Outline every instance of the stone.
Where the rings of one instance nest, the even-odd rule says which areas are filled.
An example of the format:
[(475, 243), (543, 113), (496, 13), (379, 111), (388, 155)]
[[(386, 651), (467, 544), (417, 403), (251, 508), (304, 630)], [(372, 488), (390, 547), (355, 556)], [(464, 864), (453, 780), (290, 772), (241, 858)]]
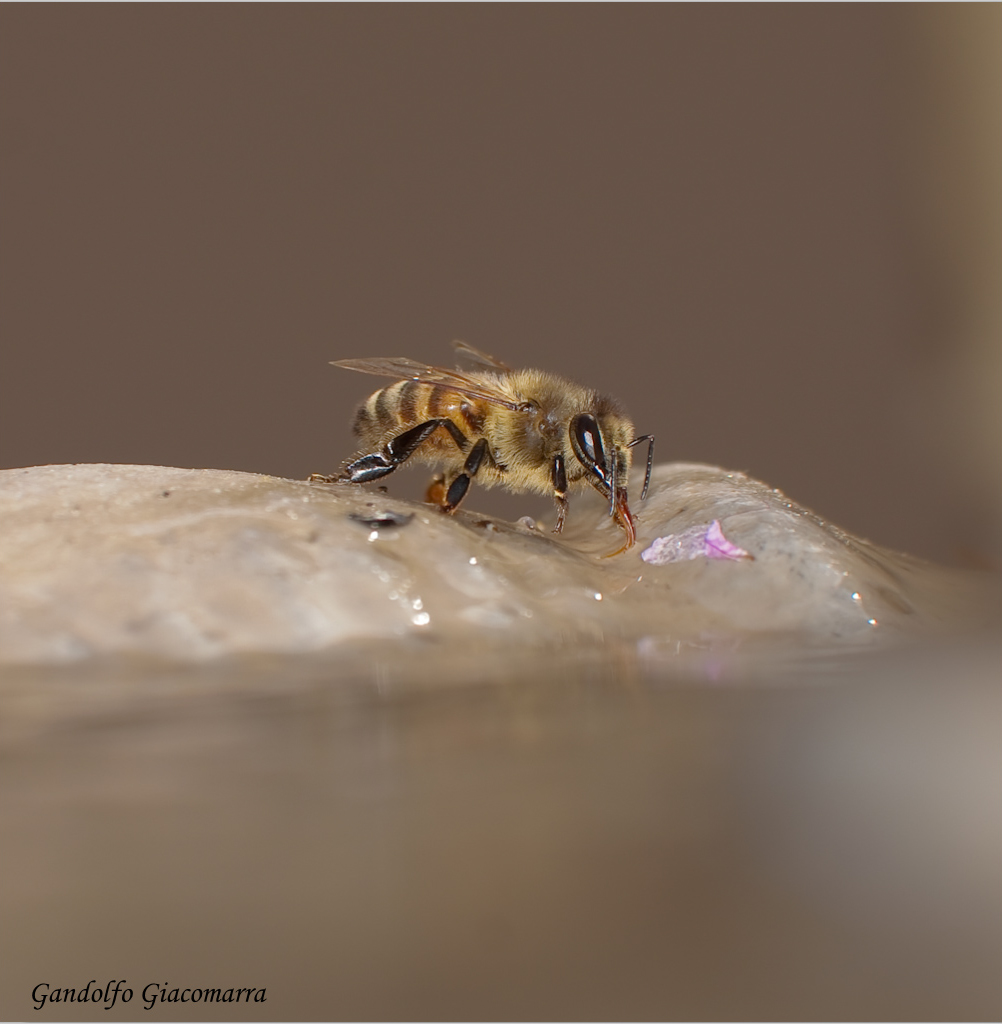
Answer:
[[(192, 663), (235, 654), (333, 652), (350, 664), (379, 656), (406, 664), (433, 662), (456, 669), (483, 655), (581, 657), (586, 653), (657, 661), (686, 653), (798, 645), (845, 647), (976, 624), (996, 614), (997, 592), (979, 574), (948, 570), (880, 549), (849, 535), (756, 480), (707, 465), (677, 464), (656, 467), (646, 502), (636, 502), (638, 544), (611, 558), (622, 537), (598, 494), (573, 494), (565, 533), (559, 537), (526, 519), (515, 525), (473, 512), (476, 496), (455, 516), (352, 485), (309, 483), (241, 472), (116, 465), (46, 466), (0, 471), (0, 661), (19, 663), (66, 662), (97, 655), (140, 654)], [(653, 541), (715, 522), (752, 559), (646, 564), (640, 555)]]

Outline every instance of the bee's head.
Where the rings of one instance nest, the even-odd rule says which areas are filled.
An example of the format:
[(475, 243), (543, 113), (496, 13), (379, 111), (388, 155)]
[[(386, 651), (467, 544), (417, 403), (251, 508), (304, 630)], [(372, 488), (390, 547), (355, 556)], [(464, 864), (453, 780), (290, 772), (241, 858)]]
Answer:
[(623, 551), (635, 542), (634, 518), (629, 508), (626, 482), (631, 460), (631, 447), (642, 440), (649, 440), (647, 469), (641, 500), (646, 497), (650, 479), (653, 451), (653, 439), (648, 437), (629, 439), (632, 429), (625, 417), (603, 417), (590, 413), (581, 413), (572, 418), (569, 425), (569, 438), (574, 455), (584, 468), (588, 482), (609, 500), (609, 513), (625, 531), (628, 540)]

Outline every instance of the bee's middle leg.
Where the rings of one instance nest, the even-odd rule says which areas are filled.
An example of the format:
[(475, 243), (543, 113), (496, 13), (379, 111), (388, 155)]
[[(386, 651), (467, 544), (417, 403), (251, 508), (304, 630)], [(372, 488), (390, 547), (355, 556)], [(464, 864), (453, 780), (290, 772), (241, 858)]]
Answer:
[(460, 449), (464, 450), (468, 443), (467, 439), (451, 420), (444, 418), (427, 421), (407, 430), (393, 438), (386, 444), (381, 452), (364, 455), (348, 464), (342, 474), (342, 478), (353, 483), (363, 483), (379, 479), (391, 473), (415, 453), (418, 447), (440, 426), (446, 427)]
[(463, 469), (449, 485), (444, 497), (444, 501), (440, 501), (440, 507), (447, 512), (451, 512), (455, 510), (466, 495), (472, 479), (478, 472), (488, 451), (487, 438), (481, 438), (474, 445), (467, 456)]

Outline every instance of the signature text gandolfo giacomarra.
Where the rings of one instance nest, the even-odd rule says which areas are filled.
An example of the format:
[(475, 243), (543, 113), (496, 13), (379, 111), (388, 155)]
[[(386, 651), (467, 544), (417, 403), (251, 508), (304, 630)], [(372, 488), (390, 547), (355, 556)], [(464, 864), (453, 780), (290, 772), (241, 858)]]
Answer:
[[(266, 1002), (266, 988), (191, 988), (171, 987), (167, 984), (149, 983), (140, 991), (146, 1010), (152, 1010), (159, 1003), (201, 1003)], [(52, 987), (49, 983), (41, 982), (31, 990), (36, 1012), (47, 1004), (85, 1002), (103, 1004), (105, 1009), (110, 1009), (118, 1002), (127, 1003), (131, 1001), (134, 993), (125, 980), (111, 980), (103, 988), (97, 985), (95, 978), (81, 988)]]

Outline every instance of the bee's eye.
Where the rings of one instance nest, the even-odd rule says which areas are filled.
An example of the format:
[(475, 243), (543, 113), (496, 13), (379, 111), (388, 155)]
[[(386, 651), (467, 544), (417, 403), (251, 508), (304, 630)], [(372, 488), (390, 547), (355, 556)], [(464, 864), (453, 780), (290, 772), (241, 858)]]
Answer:
[(599, 429), (595, 418), (588, 414), (582, 414), (575, 417), (572, 422), (570, 433), (573, 448), (579, 460), (590, 469), (603, 468), (605, 463), (605, 455)]

